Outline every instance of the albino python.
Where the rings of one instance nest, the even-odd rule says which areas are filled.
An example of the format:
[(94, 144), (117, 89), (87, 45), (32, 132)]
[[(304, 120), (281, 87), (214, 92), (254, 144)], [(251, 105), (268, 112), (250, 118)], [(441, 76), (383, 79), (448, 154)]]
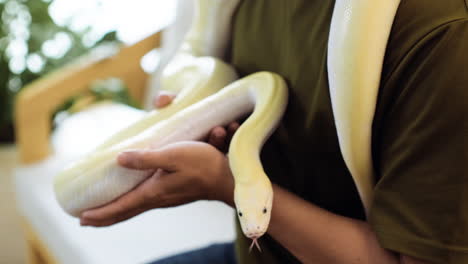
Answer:
[[(253, 240), (251, 248), (267, 230), (272, 209), (273, 192), (271, 183), (264, 171), (259, 156), (261, 148), (280, 120), (287, 104), (287, 88), (282, 78), (276, 74), (267, 72), (257, 73), (234, 82), (237, 74), (230, 66), (217, 59), (187, 52), (182, 49), (172, 63), (172, 70), (163, 77), (163, 86), (183, 87), (176, 99), (170, 106), (159, 111), (150, 112), (146, 117), (113, 136), (91, 154), (76, 162), (58, 174), (55, 180), (55, 191), (58, 202), (68, 214), (77, 216), (84, 210), (101, 206), (110, 202), (131, 189), (151, 175), (153, 171), (140, 171), (123, 168), (117, 165), (116, 157), (121, 151), (138, 148), (158, 148), (180, 140), (199, 140), (214, 126), (226, 124), (248, 113), (253, 112), (240, 127), (231, 141), (228, 154), (231, 169), (235, 179), (235, 204), (244, 234)], [(328, 68), (330, 92), (341, 152), (355, 182), (367, 213), (372, 202), (373, 172), (370, 146), (371, 140), (371, 128), (379, 85), (384, 53), (393, 22), (400, 0), (337, 0), (332, 18), (328, 49)], [(206, 45), (210, 40), (193, 38), (198, 34), (213, 37), (202, 30), (199, 24), (211, 24), (206, 22), (209, 10), (208, 0), (200, 0), (197, 20), (183, 46), (192, 45), (190, 50), (197, 50), (195, 45)], [(222, 30), (218, 30), (221, 34), (228, 35)], [(218, 7), (223, 3), (216, 1)]]

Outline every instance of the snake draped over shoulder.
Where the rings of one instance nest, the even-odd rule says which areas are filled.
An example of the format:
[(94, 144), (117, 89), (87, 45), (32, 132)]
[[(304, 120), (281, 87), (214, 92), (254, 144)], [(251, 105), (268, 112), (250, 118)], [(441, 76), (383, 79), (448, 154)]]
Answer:
[[(255, 241), (267, 231), (272, 210), (273, 192), (272, 185), (262, 166), (259, 155), (263, 144), (274, 131), (281, 119), (287, 105), (288, 90), (284, 80), (275, 73), (262, 72), (251, 75), (239, 80), (234, 69), (229, 65), (205, 51), (206, 47), (213, 47), (214, 54), (220, 54), (227, 43), (230, 18), (238, 0), (226, 1), (230, 4), (223, 7), (224, 1), (214, 0), (198, 0), (195, 20), (181, 48), (164, 72), (162, 80), (163, 88), (180, 91), (171, 106), (149, 112), (144, 118), (117, 133), (88, 155), (70, 165), (56, 176), (54, 186), (57, 200), (65, 211), (74, 216), (78, 216), (85, 210), (105, 205), (127, 192), (152, 175), (153, 171), (132, 170), (118, 166), (116, 158), (120, 152), (131, 149), (156, 149), (178, 141), (201, 140), (214, 126), (225, 125), (247, 114), (251, 113), (235, 134), (229, 146), (229, 160), (235, 183), (234, 200), (244, 234)], [(372, 202), (373, 174), (371, 155), (371, 129), (385, 50), (392, 25), (400, 0), (336, 0), (331, 26), (328, 48), (328, 68), (330, 92), (341, 152), (355, 182), (367, 213)]]

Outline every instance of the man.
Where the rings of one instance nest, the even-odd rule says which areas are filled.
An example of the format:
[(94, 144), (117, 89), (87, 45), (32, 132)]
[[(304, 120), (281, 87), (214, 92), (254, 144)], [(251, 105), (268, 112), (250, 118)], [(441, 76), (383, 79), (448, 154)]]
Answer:
[[(326, 65), (328, 35), (334, 0), (243, 0), (234, 18), (230, 61), (242, 76), (262, 70), (276, 72), (287, 80), (290, 91), (290, 99), (287, 111), (279, 128), (263, 149), (262, 162), (274, 185), (275, 196), (268, 235), (262, 238), (263, 253), (248, 254), (247, 240), (240, 234), (236, 244), (237, 262), (242, 263), (370, 263), (375, 264), (468, 263), (468, 197), (464, 194), (468, 181), (468, 108), (465, 103), (468, 99), (468, 3), (463, 0), (402, 0), (387, 47), (373, 128), (373, 156), (376, 179), (375, 198), (369, 219), (365, 220), (363, 209), (351, 177), (341, 157), (329, 98)], [(220, 151), (205, 143), (183, 142), (156, 151), (124, 153), (118, 157), (121, 165), (136, 169), (160, 168), (153, 177), (112, 204), (82, 214), (82, 224), (99, 226), (108, 225), (127, 219), (149, 209), (177, 205), (200, 199), (221, 200), (232, 206), (233, 183), (226, 157)], [(209, 141), (218, 148), (235, 128), (235, 124), (227, 130), (215, 127)], [(210, 248), (218, 252), (230, 252), (229, 246)]]

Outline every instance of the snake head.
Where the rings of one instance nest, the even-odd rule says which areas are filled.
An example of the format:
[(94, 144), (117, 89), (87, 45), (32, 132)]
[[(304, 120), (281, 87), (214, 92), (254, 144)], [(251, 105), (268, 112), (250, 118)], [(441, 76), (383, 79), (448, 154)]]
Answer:
[(269, 180), (263, 181), (259, 180), (254, 182), (236, 184), (234, 195), (237, 210), (237, 214), (244, 234), (249, 238), (254, 239), (261, 237), (267, 230), (270, 221), (273, 197), (273, 190)]

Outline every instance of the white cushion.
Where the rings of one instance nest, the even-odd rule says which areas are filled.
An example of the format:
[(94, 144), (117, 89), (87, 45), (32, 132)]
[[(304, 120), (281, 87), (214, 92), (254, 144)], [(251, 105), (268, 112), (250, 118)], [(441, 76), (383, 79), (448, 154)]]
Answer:
[(55, 153), (46, 160), (35, 164), (18, 168), (15, 173), (15, 180), (17, 199), (20, 211), (27, 219), (47, 247), (60, 263), (115, 263), (143, 263), (166, 256), (219, 242), (231, 241), (235, 238), (234, 222), (235, 218), (233, 210), (224, 204), (217, 202), (201, 201), (174, 208), (153, 210), (122, 223), (110, 227), (100, 228), (80, 227), (78, 220), (65, 214), (56, 202), (52, 188), (53, 176), (69, 161), (90, 151), (111, 134), (140, 118), (145, 113), (123, 105), (107, 103), (97, 105), (66, 119), (55, 131), (52, 138)]

